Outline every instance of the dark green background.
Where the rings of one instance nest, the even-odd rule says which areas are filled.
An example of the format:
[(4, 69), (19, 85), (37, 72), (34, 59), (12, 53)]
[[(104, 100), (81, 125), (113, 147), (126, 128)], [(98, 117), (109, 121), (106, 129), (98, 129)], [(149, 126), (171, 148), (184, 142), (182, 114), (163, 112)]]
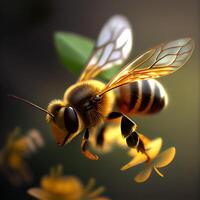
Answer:
[[(21, 126), (25, 130), (34, 127), (44, 133), (46, 144), (45, 148), (29, 159), (35, 175), (35, 181), (32, 185), (38, 185), (39, 178), (46, 173), (51, 166), (60, 163), (64, 164), (66, 174), (75, 174), (85, 182), (92, 176), (96, 178), (98, 183), (107, 186), (106, 194), (114, 200), (139, 200), (148, 199), (153, 200), (180, 199), (184, 200), (193, 199), (199, 199), (199, 174), (200, 170), (199, 145), (199, 66), (199, 12), (200, 8), (198, 0), (164, 0), (116, 1), (62, 0), (57, 1), (49, 0), (1, 0), (0, 11), (2, 15), (1, 30), (1, 60), (0, 83), (1, 87), (0, 122), (0, 142), (2, 146), (7, 133), (17, 125)], [(168, 77), (159, 79), (165, 86), (169, 94), (169, 107), (163, 112), (156, 116), (134, 119), (139, 125), (139, 130), (152, 138), (162, 136), (164, 140), (164, 147), (174, 146), (178, 149), (174, 163), (162, 170), (167, 177), (163, 179), (154, 174), (150, 180), (143, 184), (136, 184), (133, 179), (139, 168), (133, 168), (126, 172), (119, 171), (120, 167), (129, 160), (126, 152), (119, 149), (108, 155), (102, 156), (100, 160), (96, 162), (89, 161), (80, 154), (80, 137), (76, 138), (73, 142), (63, 148), (57, 148), (43, 114), (27, 106), (15, 102), (5, 96), (9, 92), (32, 100), (45, 108), (49, 101), (55, 98), (61, 98), (66, 88), (78, 78), (65, 69), (59, 62), (53, 43), (53, 32), (58, 31), (72, 31), (95, 39), (105, 21), (114, 14), (123, 14), (127, 16), (133, 26), (135, 41), (131, 58), (163, 41), (176, 39), (181, 37), (190, 36), (194, 38), (196, 43), (196, 49), (190, 61), (178, 72)], [(0, 189), (1, 199), (29, 199), (25, 193), (26, 186), (22, 189), (14, 188), (1, 176), (0, 181)]]

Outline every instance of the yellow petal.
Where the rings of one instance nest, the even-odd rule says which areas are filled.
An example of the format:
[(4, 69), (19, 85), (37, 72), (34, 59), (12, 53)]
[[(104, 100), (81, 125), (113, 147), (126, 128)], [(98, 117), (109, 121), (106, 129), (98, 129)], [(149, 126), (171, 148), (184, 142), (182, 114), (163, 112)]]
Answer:
[[(156, 139), (151, 141), (146, 147), (147, 151), (146, 151), (149, 156), (151, 159), (152, 160), (157, 156), (160, 151), (162, 144), (162, 138), (158, 138)], [(137, 153), (133, 159), (127, 164), (122, 167), (121, 170), (123, 171), (129, 169), (131, 167), (133, 167), (146, 161), (147, 159), (146, 155), (140, 152), (137, 152)]]
[(43, 137), (42, 137), (40, 132), (36, 129), (30, 129), (27, 134), (32, 138), (37, 145), (37, 146), (41, 147), (44, 146), (44, 141)]
[(139, 152), (135, 149), (131, 149), (128, 151), (128, 155), (131, 157), (135, 157), (138, 153)]
[(105, 191), (105, 189), (102, 185), (101, 187), (99, 187), (93, 191), (92, 191), (86, 196), (90, 199), (95, 198), (97, 197)]
[(151, 141), (145, 148), (146, 148), (147, 155), (148, 154), (151, 159), (151, 160), (155, 159), (155, 158), (159, 153), (162, 146), (162, 138), (157, 138), (153, 140), (152, 139), (152, 143)]
[(172, 162), (175, 156), (176, 151), (175, 147), (170, 147), (172, 148), (169, 148), (160, 154), (156, 159), (154, 163), (154, 165), (156, 168), (160, 168), (166, 166)]
[(92, 199), (93, 200), (111, 200), (109, 198), (105, 197), (99, 197)]
[(44, 176), (41, 181), (41, 185), (44, 190), (49, 192), (50, 193), (60, 195), (70, 195), (81, 196), (83, 192), (83, 188), (82, 184), (79, 179), (73, 176), (66, 176), (68, 177), (62, 176), (58, 177)]
[(140, 133), (139, 136), (140, 138), (143, 142), (146, 147), (151, 141), (149, 138), (144, 135)]
[(90, 178), (87, 184), (84, 189), (84, 193), (86, 193), (90, 192), (95, 185), (95, 179), (94, 178)]
[(135, 179), (134, 177), (135, 182), (140, 183), (145, 182), (150, 176), (152, 172), (152, 167), (150, 166), (146, 168), (143, 170), (143, 171), (136, 175)]
[(153, 168), (157, 174), (161, 177), (165, 177), (164, 176), (155, 166)]
[(38, 199), (46, 199), (51, 200), (52, 199), (48, 193), (43, 190), (39, 188), (30, 188), (27, 192), (28, 194)]

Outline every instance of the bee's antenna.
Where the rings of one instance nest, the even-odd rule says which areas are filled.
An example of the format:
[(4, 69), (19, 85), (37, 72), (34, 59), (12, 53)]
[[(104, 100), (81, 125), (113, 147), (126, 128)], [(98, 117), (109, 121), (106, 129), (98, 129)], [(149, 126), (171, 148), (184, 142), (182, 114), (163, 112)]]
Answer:
[(38, 109), (39, 110), (40, 110), (46, 113), (47, 114), (49, 114), (53, 119), (54, 117), (55, 116), (51, 113), (50, 113), (46, 110), (35, 104), (27, 100), (17, 96), (13, 95), (10, 95), (10, 94), (6, 96), (11, 97), (20, 101), (28, 104)]

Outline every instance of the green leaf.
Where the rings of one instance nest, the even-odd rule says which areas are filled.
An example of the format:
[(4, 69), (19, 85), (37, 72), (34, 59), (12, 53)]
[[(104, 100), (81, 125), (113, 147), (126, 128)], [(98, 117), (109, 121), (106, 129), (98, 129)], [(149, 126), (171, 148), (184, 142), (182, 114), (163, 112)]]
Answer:
[(77, 34), (66, 32), (56, 32), (54, 35), (54, 41), (56, 49), (58, 53), (58, 55), (62, 63), (72, 72), (76, 74), (80, 74), (83, 69), (91, 53), (94, 46), (94, 41), (88, 38), (81, 36)]
[[(78, 75), (82, 72), (84, 67), (92, 52), (92, 50), (94, 46), (94, 41), (88, 38), (74, 33), (66, 32), (56, 32), (54, 35), (54, 41), (56, 49), (58, 53), (58, 55), (61, 61), (64, 65), (68, 69), (75, 74)], [(120, 66), (115, 66), (110, 69), (100, 74), (100, 78), (105, 80), (107, 81), (114, 77), (114, 75), (116, 75), (120, 68)]]
[(122, 66), (117, 65), (115, 66), (112, 67), (112, 68), (105, 71), (100, 74), (100, 77), (105, 80), (107, 81), (111, 79), (120, 71), (121, 67)]

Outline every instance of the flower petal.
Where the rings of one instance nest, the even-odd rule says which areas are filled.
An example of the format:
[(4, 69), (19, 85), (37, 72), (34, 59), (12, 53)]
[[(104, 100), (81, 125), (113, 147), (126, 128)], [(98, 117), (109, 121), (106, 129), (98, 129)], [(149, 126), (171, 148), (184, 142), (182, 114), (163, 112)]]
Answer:
[[(146, 151), (149, 156), (151, 159), (152, 160), (157, 156), (160, 151), (162, 144), (162, 138), (158, 138), (154, 140), (151, 141), (146, 147), (147, 151)], [(146, 155), (140, 152), (137, 152), (136, 156), (127, 164), (122, 167), (121, 170), (123, 171), (129, 169), (131, 167), (133, 167), (146, 161), (147, 159)]]
[(157, 168), (161, 168), (165, 166), (166, 166), (172, 162), (175, 156), (176, 151), (175, 147), (170, 147), (172, 148), (169, 148), (160, 154), (156, 159), (154, 163), (154, 166)]
[(46, 199), (50, 200), (51, 199), (49, 194), (43, 190), (39, 188), (30, 188), (27, 192), (28, 194), (38, 199)]
[(135, 176), (134, 180), (138, 183), (141, 183), (146, 181), (150, 176), (152, 172), (152, 167), (150, 166), (146, 168), (145, 169)]

